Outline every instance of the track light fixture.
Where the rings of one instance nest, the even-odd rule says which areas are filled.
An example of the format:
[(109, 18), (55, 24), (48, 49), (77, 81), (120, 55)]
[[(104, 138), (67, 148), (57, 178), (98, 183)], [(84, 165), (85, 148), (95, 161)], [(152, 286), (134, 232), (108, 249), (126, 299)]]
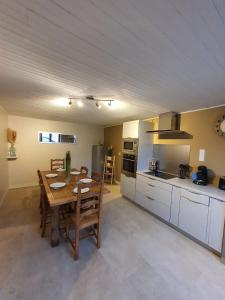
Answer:
[(101, 103), (100, 105), (99, 101), (95, 101), (97, 102), (95, 103), (97, 108), (100, 109), (101, 109)]
[(112, 102), (116, 101), (112, 99), (103, 99), (89, 95), (90, 96), (73, 96), (69, 97), (69, 101), (68, 103), (71, 107), (72, 103), (72, 100), (76, 100), (77, 105), (78, 107), (82, 107), (83, 106), (83, 102), (80, 99), (94, 102), (97, 108), (100, 109), (101, 109), (102, 105), (101, 104), (102, 102), (108, 104), (108, 107), (111, 108), (112, 106)]

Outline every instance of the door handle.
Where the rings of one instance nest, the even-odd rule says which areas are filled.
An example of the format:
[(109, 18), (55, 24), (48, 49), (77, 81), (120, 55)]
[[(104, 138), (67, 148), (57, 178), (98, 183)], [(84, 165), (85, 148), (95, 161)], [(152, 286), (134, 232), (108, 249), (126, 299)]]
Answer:
[(149, 186), (154, 187), (155, 187), (155, 186), (149, 183), (148, 184)]
[(194, 201), (184, 196), (182, 196), (183, 198), (193, 203), (201, 205), (208, 206), (204, 204), (196, 201)]
[(146, 196), (148, 199), (154, 201), (156, 199), (149, 197), (151, 196)]

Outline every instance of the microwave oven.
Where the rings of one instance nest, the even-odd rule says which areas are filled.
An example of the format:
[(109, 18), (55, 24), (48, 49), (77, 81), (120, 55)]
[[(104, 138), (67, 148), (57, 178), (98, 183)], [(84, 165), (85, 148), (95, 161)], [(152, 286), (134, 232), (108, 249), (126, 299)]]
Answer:
[(123, 144), (122, 149), (123, 153), (132, 153), (136, 154), (137, 153), (138, 145), (138, 139), (123, 139)]

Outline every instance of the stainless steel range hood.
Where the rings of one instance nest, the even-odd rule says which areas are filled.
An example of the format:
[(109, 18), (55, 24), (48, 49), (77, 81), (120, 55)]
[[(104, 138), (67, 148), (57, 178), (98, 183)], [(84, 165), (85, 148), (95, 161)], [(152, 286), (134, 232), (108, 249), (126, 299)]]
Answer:
[(191, 138), (193, 137), (184, 131), (180, 130), (180, 116), (178, 113), (174, 112), (165, 112), (167, 113), (160, 114), (159, 117), (159, 122), (158, 129), (156, 130), (151, 130), (147, 131), (147, 133), (158, 134), (160, 138), (164, 139), (175, 138)]

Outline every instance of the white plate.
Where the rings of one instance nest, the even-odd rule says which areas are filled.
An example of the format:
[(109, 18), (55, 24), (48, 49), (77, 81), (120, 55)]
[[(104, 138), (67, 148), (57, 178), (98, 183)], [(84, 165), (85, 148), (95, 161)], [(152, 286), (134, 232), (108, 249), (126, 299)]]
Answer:
[(79, 175), (80, 173), (80, 171), (71, 171), (71, 173), (69, 174), (74, 175)]
[(56, 182), (51, 184), (50, 183), (50, 187), (54, 189), (58, 189), (63, 187), (67, 185), (66, 184), (65, 182)]
[(91, 183), (93, 180), (90, 178), (84, 178), (79, 180), (81, 181), (79, 182), (86, 183)]
[(58, 172), (63, 172), (67, 169), (59, 168), (55, 170)]
[[(88, 192), (90, 189), (88, 187), (86, 188), (81, 189), (81, 192), (82, 194)], [(73, 190), (74, 193), (77, 193), (78, 192), (78, 188), (76, 186)]]
[(45, 176), (48, 178), (54, 178), (58, 176), (58, 174), (54, 173), (50, 173), (52, 174), (46, 174)]

